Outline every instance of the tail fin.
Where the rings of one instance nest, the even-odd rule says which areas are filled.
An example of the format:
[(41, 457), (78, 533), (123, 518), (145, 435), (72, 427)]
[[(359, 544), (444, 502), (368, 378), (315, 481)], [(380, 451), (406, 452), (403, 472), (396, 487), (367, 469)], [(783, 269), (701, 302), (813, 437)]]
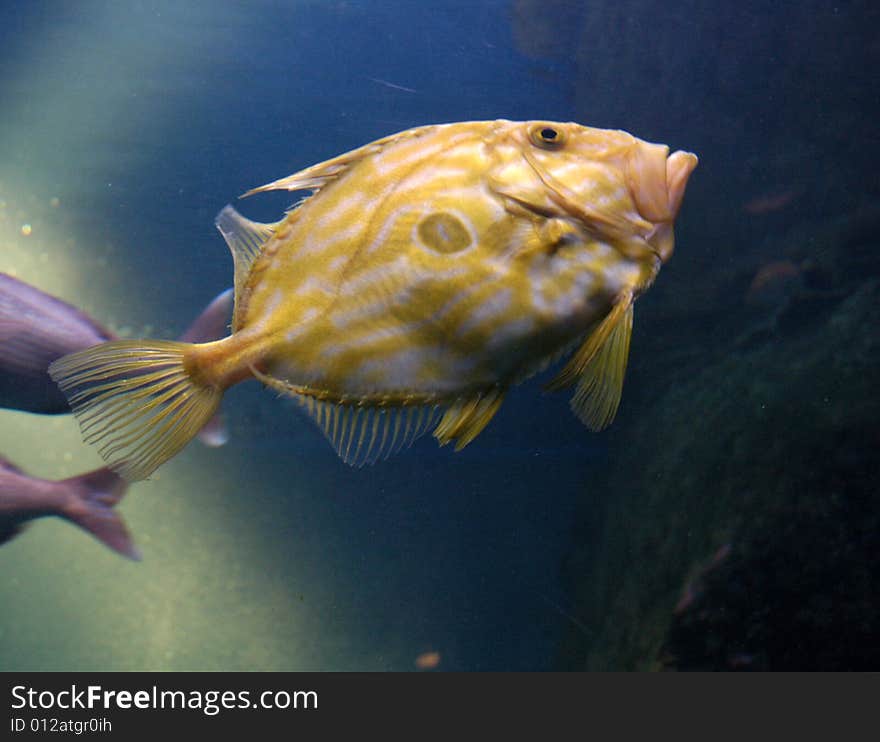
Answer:
[(104, 544), (118, 553), (134, 560), (140, 560), (141, 554), (133, 542), (125, 522), (113, 508), (123, 497), (128, 487), (128, 483), (109, 469), (103, 468), (68, 479), (60, 483), (70, 488), (74, 496), (62, 515), (91, 534)]
[(50, 364), (49, 373), (64, 393), (79, 423), (85, 440), (96, 445), (109, 467), (129, 481), (145, 479), (158, 467), (177, 453), (193, 438), (217, 410), (222, 394), (220, 389), (202, 384), (192, 378), (184, 363), (186, 351), (194, 347), (186, 342), (123, 340), (105, 343), (63, 357)]

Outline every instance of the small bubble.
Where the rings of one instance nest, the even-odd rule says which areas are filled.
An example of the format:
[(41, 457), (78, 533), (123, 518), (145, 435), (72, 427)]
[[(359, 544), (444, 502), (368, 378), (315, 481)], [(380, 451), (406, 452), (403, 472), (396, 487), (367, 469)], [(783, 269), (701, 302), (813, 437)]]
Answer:
[(52, 197), (49, 202), (52, 207), (55, 208), (59, 207), (60, 203), (60, 199), (57, 197)]
[(24, 223), (21, 227), (20, 231), (23, 236), (29, 236), (32, 232), (32, 227), (29, 223)]
[(63, 460), (66, 462), (71, 462), (73, 459), (73, 454), (69, 452), (65, 452), (63, 455)]

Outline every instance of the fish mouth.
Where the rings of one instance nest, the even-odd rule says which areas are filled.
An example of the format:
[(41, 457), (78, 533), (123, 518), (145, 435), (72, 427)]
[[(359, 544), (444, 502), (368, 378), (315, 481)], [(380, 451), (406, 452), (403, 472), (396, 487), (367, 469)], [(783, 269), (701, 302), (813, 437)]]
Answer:
[(668, 146), (639, 141), (626, 162), (625, 173), (626, 181), (639, 214), (654, 226), (644, 238), (662, 261), (666, 262), (672, 254), (674, 244), (673, 233), (673, 224), (681, 205), (688, 179), (698, 163), (698, 158), (692, 153), (679, 150), (670, 155)]
[(668, 146), (639, 141), (626, 162), (625, 173), (626, 181), (640, 215), (648, 221), (656, 224), (673, 221), (679, 210), (688, 178), (698, 163), (697, 157), (692, 153), (679, 150), (670, 155)]

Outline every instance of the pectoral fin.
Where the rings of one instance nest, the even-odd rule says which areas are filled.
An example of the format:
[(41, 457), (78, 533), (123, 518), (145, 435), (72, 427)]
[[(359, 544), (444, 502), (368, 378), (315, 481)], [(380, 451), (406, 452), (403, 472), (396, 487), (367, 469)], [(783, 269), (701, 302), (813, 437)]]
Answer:
[(602, 430), (613, 421), (619, 404), (628, 356), (633, 318), (633, 306), (630, 300), (622, 311), (622, 316), (609, 331), (607, 339), (587, 363), (580, 375), (574, 396), (571, 401), (571, 407), (576, 416), (589, 428), (594, 431)]
[[(628, 326), (626, 326), (626, 348), (628, 348), (632, 322), (632, 309), (633, 297), (631, 291), (626, 291), (620, 295), (609, 313), (595, 328), (587, 337), (585, 341), (555, 378), (544, 387), (549, 391), (555, 391), (567, 388), (574, 384), (583, 374), (588, 365), (607, 342), (615, 330), (628, 315)], [(626, 358), (624, 355), (624, 370)]]
[(579, 419), (592, 430), (597, 431), (607, 427), (614, 418), (620, 399), (627, 361), (633, 320), (633, 297), (631, 292), (625, 292), (620, 296), (607, 316), (598, 324), (579, 349), (560, 372), (547, 386), (548, 391), (566, 388), (577, 382), (577, 387), (571, 402), (572, 409)]

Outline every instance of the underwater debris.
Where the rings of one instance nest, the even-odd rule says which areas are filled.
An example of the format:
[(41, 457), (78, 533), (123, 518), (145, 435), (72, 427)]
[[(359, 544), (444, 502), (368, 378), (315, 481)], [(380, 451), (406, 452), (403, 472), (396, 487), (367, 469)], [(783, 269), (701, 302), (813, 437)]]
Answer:
[(763, 265), (755, 274), (749, 286), (745, 296), (745, 302), (752, 306), (779, 306), (783, 304), (795, 293), (803, 289), (804, 285), (804, 272), (800, 266), (791, 260), (776, 260)]
[(441, 654), (437, 651), (430, 651), (419, 654), (416, 658), (414, 665), (421, 670), (426, 670), (435, 669), (440, 665), (441, 659)]

